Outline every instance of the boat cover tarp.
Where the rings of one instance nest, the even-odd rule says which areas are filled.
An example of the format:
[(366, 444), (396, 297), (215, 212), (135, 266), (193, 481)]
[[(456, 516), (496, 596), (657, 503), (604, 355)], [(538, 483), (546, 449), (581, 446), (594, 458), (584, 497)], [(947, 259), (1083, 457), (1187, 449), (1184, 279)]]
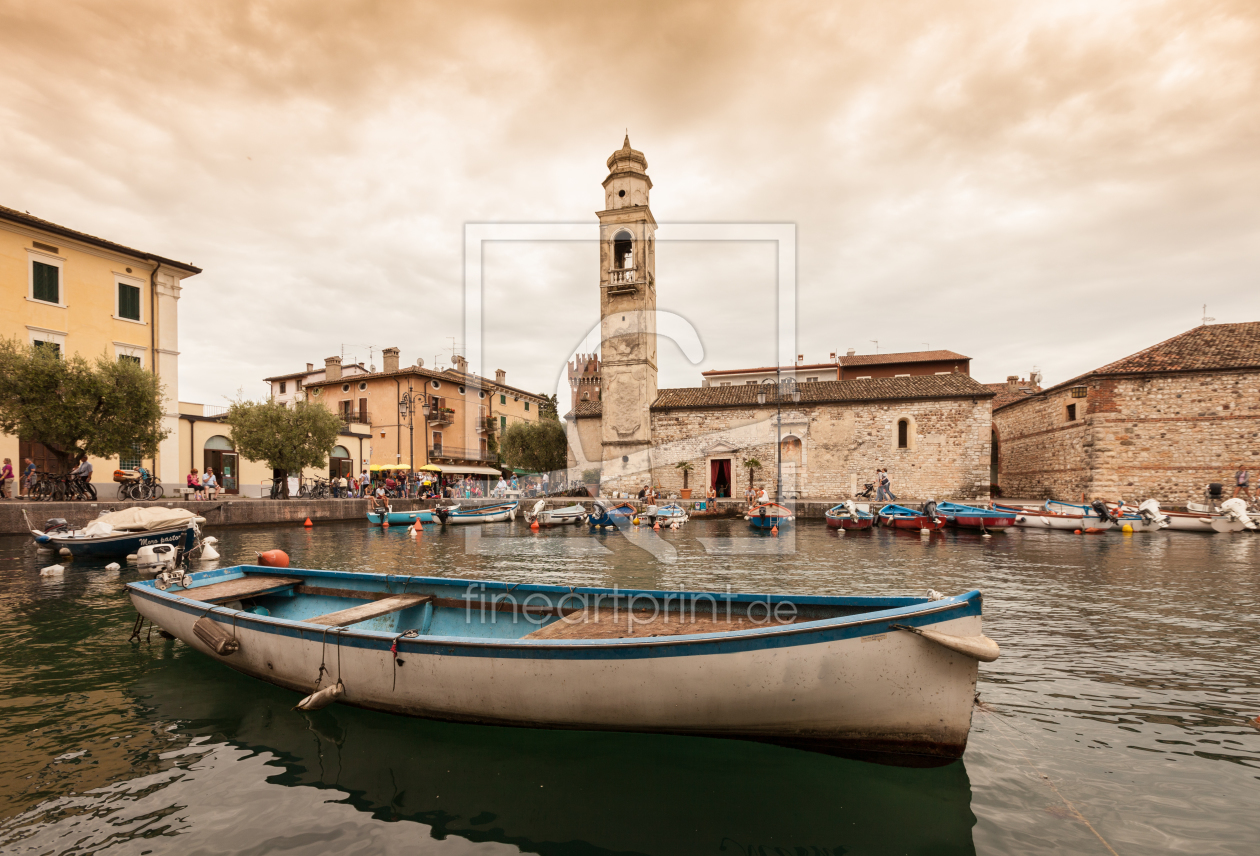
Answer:
[(91, 522), (89, 526), (104, 524), (111, 527), (113, 531), (148, 531), (186, 526), (198, 516), (194, 512), (181, 508), (154, 506), (143, 507), (137, 506), (118, 511), (106, 513)]

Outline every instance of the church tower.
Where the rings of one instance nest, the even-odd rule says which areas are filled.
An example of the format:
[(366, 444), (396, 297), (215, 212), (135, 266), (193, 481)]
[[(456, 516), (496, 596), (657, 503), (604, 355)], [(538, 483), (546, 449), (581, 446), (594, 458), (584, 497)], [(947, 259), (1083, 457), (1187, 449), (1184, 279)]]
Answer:
[(602, 333), (602, 437), (605, 483), (614, 482), (618, 489), (627, 489), (631, 480), (642, 484), (649, 466), (647, 453), (652, 441), (649, 409), (657, 395), (656, 309), (654, 235), (657, 226), (649, 207), (649, 194), (652, 184), (643, 153), (632, 149), (627, 135), (623, 146), (607, 159), (609, 174), (603, 181), (605, 209), (596, 213), (600, 221), (600, 282)]

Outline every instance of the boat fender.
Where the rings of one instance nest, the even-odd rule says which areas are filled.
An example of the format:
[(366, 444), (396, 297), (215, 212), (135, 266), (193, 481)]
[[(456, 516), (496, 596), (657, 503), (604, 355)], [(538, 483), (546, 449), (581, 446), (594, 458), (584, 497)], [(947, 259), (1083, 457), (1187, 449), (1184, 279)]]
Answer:
[(208, 545), (217, 545), (218, 541), (217, 537), (213, 536), (208, 536), (202, 539), (202, 543)]
[(215, 653), (221, 656), (228, 656), (237, 652), (240, 648), (239, 641), (216, 622), (206, 616), (204, 616), (194, 624), (193, 630), (195, 636), (211, 649)]
[(130, 563), (135, 563), (138, 559), (138, 554), (128, 554), (126, 557), (126, 561)]
[(287, 568), (290, 564), (289, 556), (283, 550), (271, 550), (257, 553), (258, 563), (260, 566)]
[(294, 710), (310, 711), (322, 709), (332, 703), (340, 696), (344, 694), (344, 687), (340, 679), (336, 684), (308, 695), (295, 706)]
[(39, 575), (44, 576), (53, 576), (62, 574), (65, 571), (64, 566), (57, 564), (42, 568)]
[(945, 595), (933, 589), (929, 589), (928, 594), (928, 598), (933, 601), (938, 601), (944, 599)]
[(892, 628), (911, 632), (953, 651), (983, 662), (993, 662), (1000, 657), (1000, 648), (997, 643), (982, 634), (971, 636), (956, 636), (928, 629), (893, 623)]
[(930, 535), (931, 531), (930, 529), (926, 528), (921, 528), (920, 530), (920, 534), (923, 535)]
[(201, 561), (215, 561), (219, 559), (220, 555), (209, 542), (203, 542), (203, 549), (200, 557)]
[(114, 572), (119, 571), (121, 566), (115, 562), (114, 563), (110, 563), (104, 568), (108, 571)]
[(57, 553), (61, 556), (72, 556), (72, 551), (67, 547), (61, 547)]

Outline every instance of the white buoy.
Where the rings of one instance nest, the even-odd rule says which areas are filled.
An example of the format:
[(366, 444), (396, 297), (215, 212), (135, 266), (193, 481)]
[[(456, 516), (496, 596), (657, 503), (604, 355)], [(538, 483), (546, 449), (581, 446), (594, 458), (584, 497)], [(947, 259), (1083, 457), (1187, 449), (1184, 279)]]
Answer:
[(138, 558), (137, 554), (128, 554), (126, 557), (126, 561), (130, 563), (135, 563)]
[(39, 575), (44, 576), (53, 576), (62, 574), (64, 571), (64, 566), (57, 564), (42, 568)]
[(213, 536), (208, 536), (202, 539), (202, 543), (206, 545), (214, 545), (218, 543), (217, 537)]
[(930, 530), (926, 528), (922, 528), (920, 531), (921, 536), (922, 535), (930, 535), (931, 530)]
[(843, 529), (839, 529), (837, 530), (836, 530), (839, 536), (844, 536), (845, 534), (845, 530)]
[(108, 571), (116, 572), (119, 571), (121, 566), (115, 562), (107, 565), (105, 569)]
[(990, 538), (992, 537), (990, 533), (986, 532), (982, 533), (982, 538)]
[(72, 551), (67, 547), (61, 547), (58, 552), (59, 555), (64, 556), (72, 556)]
[(202, 561), (214, 561), (220, 559), (220, 555), (210, 543), (203, 542), (204, 546), (200, 557)]

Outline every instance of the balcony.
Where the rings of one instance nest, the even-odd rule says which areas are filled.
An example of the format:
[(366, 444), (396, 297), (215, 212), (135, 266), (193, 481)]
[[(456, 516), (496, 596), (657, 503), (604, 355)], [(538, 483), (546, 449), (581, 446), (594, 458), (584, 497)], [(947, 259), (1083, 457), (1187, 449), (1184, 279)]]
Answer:
[(609, 276), (607, 290), (610, 295), (635, 294), (638, 290), (638, 284), (645, 281), (650, 284), (653, 279), (649, 273), (631, 268), (629, 269), (614, 269), (609, 271)]
[(497, 452), (491, 452), (479, 449), (474, 449), (444, 445), (433, 445), (428, 448), (428, 456), (430, 460), (472, 461), (492, 464), (498, 461)]
[(493, 433), (497, 427), (497, 417), (480, 417), (477, 419), (476, 430), (482, 433)]
[(341, 422), (341, 427), (343, 431), (347, 430), (357, 433), (370, 433), (371, 423), (369, 412), (365, 410), (354, 411), (346, 410), (337, 412)]
[(451, 424), (454, 420), (455, 412), (451, 409), (436, 409), (431, 411), (428, 417), (428, 423), (434, 425), (440, 425)]

